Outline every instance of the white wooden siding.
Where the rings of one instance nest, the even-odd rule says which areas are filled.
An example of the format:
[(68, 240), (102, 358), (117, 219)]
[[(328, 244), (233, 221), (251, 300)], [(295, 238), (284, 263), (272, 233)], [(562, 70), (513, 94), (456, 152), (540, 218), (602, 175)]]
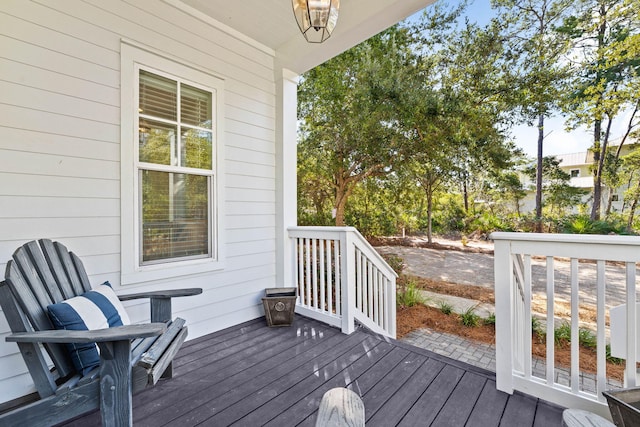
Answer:
[[(15, 248), (26, 241), (43, 237), (60, 240), (82, 258), (93, 282), (109, 280), (120, 293), (120, 166), (120, 43), (124, 38), (225, 79), (224, 110), (225, 193), (222, 208), (226, 226), (225, 269), (212, 274), (202, 274), (140, 286), (129, 286), (123, 291), (134, 292), (144, 288), (203, 287), (202, 296), (174, 302), (174, 312), (187, 319), (192, 338), (262, 315), (260, 298), (263, 288), (275, 286), (275, 130), (276, 92), (272, 56), (194, 18), (164, 2), (155, 0), (68, 0), (3, 0), (0, 4), (0, 188), (0, 267), (2, 271)], [(0, 403), (32, 391), (31, 381), (15, 345), (3, 342), (9, 327), (0, 312)], [(128, 302), (126, 306), (134, 322), (149, 319), (148, 306), (145, 302)]]

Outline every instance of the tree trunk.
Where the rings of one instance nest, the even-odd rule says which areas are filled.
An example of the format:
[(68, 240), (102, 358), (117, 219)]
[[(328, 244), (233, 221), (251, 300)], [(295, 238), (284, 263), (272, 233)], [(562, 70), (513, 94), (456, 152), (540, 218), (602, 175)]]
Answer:
[(463, 187), (464, 205), (465, 213), (468, 214), (469, 212), (468, 192), (467, 177), (468, 179), (467, 174), (465, 170), (463, 181)]
[(335, 211), (336, 209), (335, 220), (335, 226), (345, 226), (344, 211), (346, 203), (347, 198), (344, 189), (338, 189), (336, 192)]
[[(640, 107), (640, 100), (635, 103), (634, 109), (629, 119), (625, 133), (622, 138), (616, 150), (614, 158), (616, 162), (620, 157), (622, 150), (623, 146), (634, 127), (633, 121)], [(609, 216), (611, 211), (614, 188), (610, 188), (606, 210), (605, 217)], [(623, 201), (622, 211), (624, 211), (625, 205)], [(609, 130), (611, 125), (611, 119), (609, 122)], [(616, 173), (618, 172), (616, 168)]]
[(601, 120), (596, 120), (594, 123), (594, 145), (593, 150), (595, 167), (594, 174), (593, 203), (590, 218), (592, 221), (599, 220), (600, 216), (601, 192), (601, 156), (602, 151), (601, 142)]
[[(594, 180), (594, 202), (591, 215), (591, 220), (599, 220), (601, 215), (602, 193), (602, 179), (604, 170), (609, 137), (612, 124), (612, 119), (609, 117), (604, 137), (600, 143), (600, 148), (598, 156)], [(597, 130), (601, 132), (601, 121), (596, 121), (599, 125)]]
[(544, 115), (540, 114), (538, 120), (537, 164), (536, 171), (536, 199), (535, 201), (536, 205), (535, 232), (542, 233), (542, 198), (543, 164), (543, 152), (544, 130)]
[(335, 177), (335, 198), (334, 202), (335, 216), (335, 226), (345, 226), (344, 215), (344, 211), (348, 195), (347, 183), (342, 174)]
[(427, 218), (428, 222), (427, 229), (427, 233), (428, 243), (431, 244), (432, 242), (432, 201), (433, 192), (431, 188), (425, 188), (427, 197)]

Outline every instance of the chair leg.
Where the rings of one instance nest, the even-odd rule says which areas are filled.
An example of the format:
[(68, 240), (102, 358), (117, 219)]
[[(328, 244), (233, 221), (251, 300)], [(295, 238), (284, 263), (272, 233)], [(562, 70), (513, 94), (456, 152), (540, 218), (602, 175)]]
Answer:
[(123, 341), (107, 342), (98, 343), (100, 350), (100, 408), (103, 426), (132, 426), (132, 398), (131, 375), (131, 343), (128, 339)]

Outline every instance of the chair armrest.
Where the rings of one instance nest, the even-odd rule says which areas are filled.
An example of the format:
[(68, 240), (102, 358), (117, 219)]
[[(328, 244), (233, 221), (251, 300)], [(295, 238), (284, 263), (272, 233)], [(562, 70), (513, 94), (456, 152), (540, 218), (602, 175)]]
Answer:
[(52, 330), (16, 333), (10, 335), (6, 337), (6, 341), (10, 342), (53, 343), (81, 343), (122, 341), (137, 338), (155, 336), (161, 335), (166, 329), (165, 323), (147, 323), (149, 324), (120, 326), (96, 330), (85, 330), (81, 331), (71, 330)]
[(177, 289), (169, 290), (153, 291), (140, 293), (120, 295), (117, 297), (122, 301), (126, 301), (135, 299), (146, 298), (168, 298), (188, 296), (192, 296), (197, 295), (202, 293), (202, 288), (188, 288), (186, 289)]

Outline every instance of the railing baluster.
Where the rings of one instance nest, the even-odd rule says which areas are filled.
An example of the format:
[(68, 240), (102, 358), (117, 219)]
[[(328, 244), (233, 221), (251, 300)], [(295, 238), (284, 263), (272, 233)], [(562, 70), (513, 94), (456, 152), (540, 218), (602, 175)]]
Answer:
[(305, 256), (306, 268), (306, 276), (305, 280), (306, 292), (307, 306), (312, 308), (313, 304), (311, 297), (311, 262), (310, 239), (305, 239), (305, 246), (306, 252)]
[(356, 256), (356, 262), (357, 266), (356, 267), (356, 307), (361, 310), (363, 309), (363, 273), (362, 258), (358, 250), (355, 250)]
[(311, 247), (312, 251), (312, 283), (313, 302), (312, 306), (316, 309), (319, 309), (318, 294), (318, 264), (317, 243), (317, 239), (313, 239)]
[(324, 239), (320, 239), (318, 251), (319, 255), (319, 270), (320, 278), (319, 276), (320, 298), (320, 309), (323, 311), (328, 311), (326, 303), (326, 292), (325, 269), (325, 264)]
[(525, 269), (524, 276), (525, 283), (524, 284), (524, 295), (525, 293), (524, 302), (523, 334), (524, 340), (524, 372), (525, 378), (530, 378), (532, 373), (532, 353), (531, 308), (532, 277), (531, 264), (531, 256), (527, 253), (524, 257), (524, 265)]
[(634, 263), (628, 262), (626, 265), (626, 279), (627, 299), (626, 303), (627, 313), (627, 323), (626, 327), (627, 335), (627, 353), (625, 375), (626, 387), (631, 388), (636, 387), (637, 377), (636, 367), (637, 359), (637, 333), (636, 329), (637, 321), (637, 316), (635, 272), (636, 267)]
[(326, 248), (327, 272), (326, 276), (327, 296), (327, 302), (328, 310), (330, 314), (337, 313), (333, 305), (333, 295), (335, 288), (334, 282), (332, 279), (332, 257), (331, 252), (332, 240), (327, 240)]
[(341, 258), (340, 244), (339, 240), (334, 240), (334, 276), (335, 274), (334, 285), (336, 290), (335, 299), (335, 303), (336, 313), (338, 316), (342, 316), (342, 296), (344, 291), (342, 288), (342, 279), (341, 274), (342, 274), (340, 257)]
[(298, 248), (297, 255), (298, 274), (297, 278), (298, 294), (298, 299), (301, 305), (306, 305), (306, 301), (304, 299), (304, 264), (303, 243), (301, 238), (297, 238), (296, 240), (297, 250)]
[(547, 311), (546, 334), (546, 381), (548, 385), (552, 386), (555, 381), (554, 377), (555, 365), (555, 339), (554, 335), (555, 325), (555, 310), (554, 306), (555, 294), (555, 287), (554, 274), (555, 270), (554, 265), (554, 258), (550, 256), (546, 257), (547, 273), (547, 284), (546, 288), (547, 296)]
[(364, 313), (369, 317), (373, 317), (372, 307), (373, 309), (373, 287), (372, 289), (373, 281), (373, 267), (371, 262), (368, 260), (366, 261), (367, 269), (367, 287), (366, 285), (367, 293), (367, 300), (366, 298), (367, 307)]
[(597, 337), (597, 397), (599, 401), (604, 402), (606, 398), (601, 394), (606, 388), (606, 358), (605, 323), (605, 260), (597, 260), (597, 298), (596, 302), (597, 306), (597, 329), (596, 333)]
[(570, 266), (571, 288), (571, 388), (573, 393), (577, 393), (580, 387), (579, 380), (580, 369), (579, 368), (579, 319), (580, 315), (579, 310), (579, 294), (578, 271), (578, 260), (575, 258), (571, 258)]

